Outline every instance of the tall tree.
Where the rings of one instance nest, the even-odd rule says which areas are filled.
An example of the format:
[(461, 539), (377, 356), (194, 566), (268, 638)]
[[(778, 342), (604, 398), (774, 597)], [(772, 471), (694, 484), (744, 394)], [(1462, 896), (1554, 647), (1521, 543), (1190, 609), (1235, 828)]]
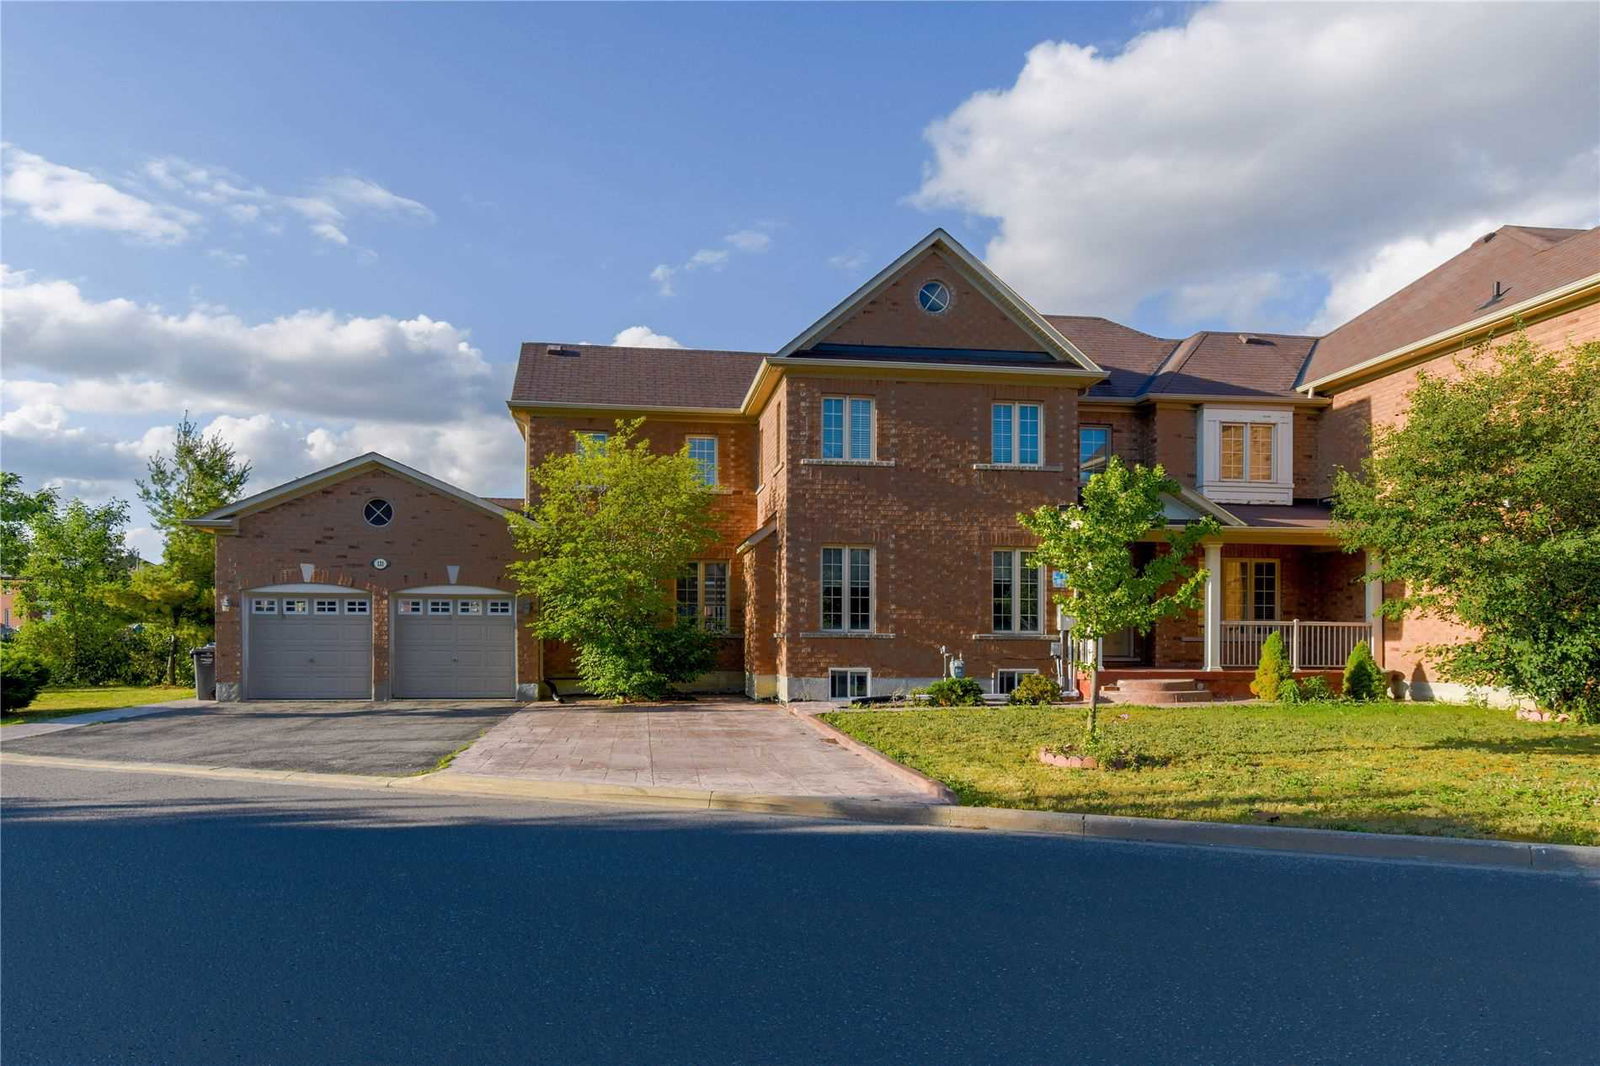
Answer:
[(195, 422), (185, 415), (179, 423), (170, 453), (152, 457), (147, 463), (147, 478), (137, 482), (138, 492), (163, 538), (163, 564), (168, 584), (190, 583), (195, 588), (191, 603), (182, 610), (183, 617), (210, 624), (215, 570), (213, 536), (182, 523), (237, 500), (252, 471), (249, 464), (238, 459), (233, 448), (217, 434), (202, 434)]
[(538, 600), (536, 628), (541, 636), (568, 642), (578, 649), (578, 669), (590, 691), (615, 698), (653, 698), (662, 695), (671, 683), (691, 680), (710, 667), (713, 640), (695, 619), (674, 618), (673, 582), (715, 536), (709, 515), (713, 493), (701, 480), (699, 464), (686, 453), (658, 454), (638, 434), (642, 421), (619, 422), (607, 441), (584, 437), (575, 453), (552, 455), (531, 472), (540, 497), (532, 516), (512, 516), (512, 536), (529, 559), (510, 568), (522, 591)]
[(126, 620), (120, 609), (106, 601), (105, 589), (126, 584), (133, 559), (123, 542), (128, 513), (127, 504), (117, 499), (96, 507), (75, 499), (64, 506), (37, 513), (28, 524), (30, 547), (18, 575), (17, 598), (29, 621), (17, 638), (49, 664), (57, 682), (99, 683), (110, 679), (120, 668), (115, 647)]
[(178, 576), (174, 568), (166, 564), (137, 566), (125, 581), (105, 586), (104, 597), (109, 604), (137, 620), (152, 622), (160, 626), (165, 647), (162, 682), (172, 686), (177, 680), (177, 660), (180, 638), (184, 623), (192, 613), (197, 591), (195, 582)]
[[(1130, 627), (1146, 634), (1158, 620), (1198, 607), (1207, 573), (1186, 561), (1201, 539), (1218, 533), (1218, 524), (1208, 516), (1179, 529), (1170, 529), (1164, 513), (1163, 495), (1179, 493), (1181, 486), (1166, 476), (1163, 468), (1128, 467), (1113, 455), (1102, 472), (1093, 475), (1083, 487), (1081, 503), (1064, 507), (1045, 505), (1018, 517), (1023, 527), (1040, 539), (1035, 557), (1064, 576), (1066, 590), (1056, 600), (1074, 620), (1073, 636), (1096, 641)], [(1098, 655), (1089, 660), (1090, 694), (1086, 731), (1091, 742), (1097, 735), (1099, 701)], [(1155, 541), (1158, 550), (1142, 565), (1136, 562), (1134, 548), (1140, 541)]]
[(15, 576), (24, 565), (29, 543), (29, 524), (38, 514), (54, 511), (57, 505), (57, 495), (55, 489), (47, 488), (31, 493), (24, 491), (22, 477), (17, 473), (0, 471), (0, 576)]
[(1549, 351), (1519, 333), (1504, 344), (1480, 347), (1472, 361), (1459, 361), (1450, 375), (1420, 374), (1403, 423), (1374, 430), (1371, 452), (1359, 474), (1341, 470), (1336, 479), (1335, 524), (1347, 550), (1375, 550), (1380, 560), (1372, 579), (1402, 583), (1403, 593), (1385, 602), (1382, 613), (1398, 619), (1410, 611), (1459, 623), (1474, 632), (1467, 640), (1428, 649), (1445, 677), (1456, 681), (1504, 687), (1549, 708), (1600, 721), (1600, 341)]

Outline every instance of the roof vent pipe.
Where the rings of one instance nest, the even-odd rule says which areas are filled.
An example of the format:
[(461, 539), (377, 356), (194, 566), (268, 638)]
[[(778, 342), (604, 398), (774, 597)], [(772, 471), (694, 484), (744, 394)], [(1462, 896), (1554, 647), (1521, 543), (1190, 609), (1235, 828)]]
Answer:
[(1505, 293), (1505, 289), (1503, 283), (1497, 280), (1494, 283), (1493, 294), (1490, 302), (1501, 300)]

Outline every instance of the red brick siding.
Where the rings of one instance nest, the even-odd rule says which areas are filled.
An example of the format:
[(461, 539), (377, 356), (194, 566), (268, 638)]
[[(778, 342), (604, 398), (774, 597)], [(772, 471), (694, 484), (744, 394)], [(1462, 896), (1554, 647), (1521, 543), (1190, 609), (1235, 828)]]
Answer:
[[(907, 268), (895, 280), (820, 338), (818, 343), (1029, 351), (1040, 351), (1040, 344), (1011, 320), (990, 298), (975, 288), (938, 252), (931, 250)], [(955, 296), (948, 311), (937, 316), (922, 312), (917, 300), (918, 289), (929, 280), (942, 280)]]

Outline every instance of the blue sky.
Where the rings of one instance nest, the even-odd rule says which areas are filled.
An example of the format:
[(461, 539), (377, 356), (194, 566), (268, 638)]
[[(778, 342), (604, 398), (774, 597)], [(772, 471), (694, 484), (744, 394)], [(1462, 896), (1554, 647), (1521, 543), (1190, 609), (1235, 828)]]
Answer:
[[(950, 229), (1046, 312), (1101, 313), (1168, 336), (1203, 327), (1328, 328), (1504, 222), (1592, 226), (1596, 220), (1595, 10), (1592, 6), (1336, 5), (398, 5), (366, 4), (9, 5), (3, 44), (6, 308), (5, 466), (91, 497), (122, 495), (184, 407), (240, 444), (268, 484), (371, 446), (487, 493), (517, 490), (516, 434), (501, 408), (519, 340), (609, 341), (629, 327), (690, 346), (774, 349), (936, 224)], [(1514, 121), (1520, 141), (1484, 135)]]

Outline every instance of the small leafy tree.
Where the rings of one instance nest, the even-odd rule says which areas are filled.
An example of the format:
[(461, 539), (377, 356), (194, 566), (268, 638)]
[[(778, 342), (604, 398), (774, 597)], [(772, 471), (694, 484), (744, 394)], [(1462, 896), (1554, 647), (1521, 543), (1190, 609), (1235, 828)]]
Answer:
[(1009, 697), (1009, 703), (1021, 705), (1048, 705), (1059, 701), (1061, 696), (1060, 690), (1055, 681), (1041, 674), (1026, 674), (1021, 677)]
[[(1198, 607), (1207, 573), (1186, 561), (1203, 538), (1217, 534), (1219, 525), (1208, 516), (1179, 529), (1170, 528), (1163, 509), (1163, 496), (1181, 491), (1159, 465), (1152, 469), (1138, 465), (1128, 468), (1115, 456), (1083, 486), (1081, 503), (1058, 508), (1046, 505), (1018, 517), (1023, 527), (1040, 539), (1036, 558), (1065, 576), (1067, 591), (1056, 599), (1075, 620), (1074, 635), (1096, 641), (1130, 626), (1145, 634), (1158, 620)], [(1098, 732), (1098, 660), (1089, 662), (1091, 692), (1086, 727), (1091, 742)], [(1134, 544), (1153, 539), (1159, 550), (1142, 566), (1134, 562)]]
[(194, 611), (197, 592), (196, 581), (179, 578), (177, 566), (168, 564), (142, 566), (136, 568), (125, 583), (118, 583), (107, 586), (103, 593), (108, 603), (135, 619), (154, 622), (161, 627), (161, 637), (165, 646), (161, 682), (170, 686), (177, 682), (177, 661), (180, 636), (185, 618)]
[(122, 610), (107, 601), (106, 588), (126, 585), (134, 558), (124, 544), (123, 533), (127, 520), (127, 505), (118, 499), (95, 507), (75, 499), (65, 506), (36, 513), (28, 524), (29, 548), (16, 585), (19, 604), (29, 620), (15, 638), (19, 646), (45, 660), (58, 683), (99, 684), (118, 678), (127, 663), (121, 635), (127, 621)]
[(11, 641), (0, 642), (0, 709), (8, 712), (20, 710), (30, 705), (50, 679), (50, 668), (34, 655), (18, 647)]
[(29, 527), (34, 518), (46, 512), (54, 512), (58, 504), (56, 490), (47, 488), (31, 493), (23, 489), (21, 476), (15, 473), (0, 471), (0, 576), (16, 576), (25, 564), (30, 537)]
[(1385, 695), (1387, 686), (1383, 672), (1379, 669), (1367, 641), (1360, 641), (1352, 650), (1343, 669), (1342, 694), (1347, 699), (1363, 702), (1376, 701)]
[(1287, 655), (1283, 638), (1279, 631), (1274, 630), (1263, 643), (1254, 680), (1250, 684), (1250, 691), (1263, 701), (1276, 702), (1283, 698), (1285, 687), (1293, 684), (1292, 665)]
[(1466, 683), (1497, 685), (1584, 720), (1600, 720), (1600, 340), (1549, 352), (1519, 333), (1503, 345), (1479, 348), (1474, 362), (1459, 362), (1453, 375), (1420, 374), (1403, 424), (1375, 429), (1370, 456), (1359, 473), (1338, 472), (1334, 521), (1346, 549), (1375, 551), (1380, 561), (1371, 579), (1402, 583), (1403, 593), (1382, 605), (1385, 616), (1399, 618), (1410, 612), (1456, 622), (1474, 632), (1466, 641), (1429, 648), (1444, 677)]
[(521, 591), (537, 599), (536, 630), (541, 637), (565, 641), (577, 647), (577, 667), (587, 687), (597, 694), (619, 699), (660, 697), (672, 683), (692, 680), (712, 665), (714, 638), (694, 619), (674, 618), (674, 581), (715, 537), (710, 515), (713, 491), (700, 480), (698, 464), (685, 451), (659, 455), (638, 435), (642, 420), (620, 422), (606, 443), (583, 437), (576, 452), (551, 455), (530, 473), (539, 497), (530, 516), (512, 516), (512, 538), (528, 557), (509, 568)]

